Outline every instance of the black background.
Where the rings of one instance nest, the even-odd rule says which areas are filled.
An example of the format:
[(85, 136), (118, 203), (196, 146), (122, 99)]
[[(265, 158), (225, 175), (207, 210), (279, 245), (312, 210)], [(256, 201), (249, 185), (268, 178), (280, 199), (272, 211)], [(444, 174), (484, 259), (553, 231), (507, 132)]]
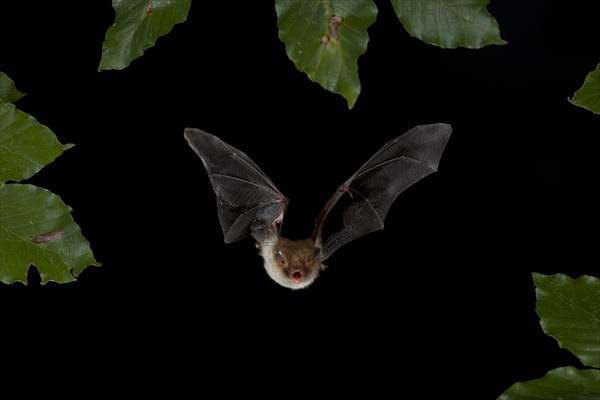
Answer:
[[(404, 30), (387, 1), (377, 1), (378, 21), (369, 28), (369, 49), (358, 61), (362, 92), (352, 111), (341, 96), (328, 93), (295, 69), (278, 37), (273, 2), (194, 2), (187, 19), (123, 71), (97, 71), (104, 34), (115, 18), (109, 2), (78, 2), (74, 9), (66, 3), (15, 1), (2, 5), (0, 67), (27, 95), (16, 105), (52, 129), (62, 142), (77, 145), (28, 181), (57, 193), (69, 206), (102, 267), (86, 269), (75, 284), (0, 285), (5, 333), (23, 329), (33, 335), (16, 347), (71, 360), (74, 371), (83, 360), (109, 364), (112, 379), (184, 390), (205, 390), (215, 377), (227, 378), (232, 385), (220, 388), (227, 392), (244, 376), (259, 372), (256, 389), (277, 382), (294, 391), (319, 383), (331, 388), (402, 394), (407, 388), (432, 398), (459, 393), (461, 398), (493, 399), (517, 380), (535, 379), (555, 367), (579, 362), (543, 333), (538, 322), (531, 272), (598, 275), (592, 216), (597, 206), (599, 117), (566, 101), (600, 61), (600, 6), (587, 1), (495, 1), (490, 7), (508, 44), (475, 50), (443, 50), (414, 39)], [(416, 125), (447, 122), (455, 128), (437, 173), (404, 192), (389, 212), (385, 230), (361, 238), (328, 259), (329, 269), (307, 290), (292, 292), (269, 281), (251, 240), (224, 245), (213, 194), (201, 162), (183, 140), (183, 128), (192, 126), (214, 133), (252, 157), (291, 202), (282, 233), (296, 239), (310, 234), (315, 217), (334, 190), (384, 143)], [(128, 375), (130, 370), (145, 376), (140, 382)]]

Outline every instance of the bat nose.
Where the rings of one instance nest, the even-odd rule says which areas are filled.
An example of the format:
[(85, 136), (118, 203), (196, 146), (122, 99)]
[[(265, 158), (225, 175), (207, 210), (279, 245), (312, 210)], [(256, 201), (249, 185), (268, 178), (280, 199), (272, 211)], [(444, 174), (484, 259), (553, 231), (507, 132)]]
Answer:
[(291, 276), (292, 281), (297, 284), (298, 283), (302, 282), (303, 278), (303, 275), (301, 271), (297, 270), (296, 272), (295, 270)]

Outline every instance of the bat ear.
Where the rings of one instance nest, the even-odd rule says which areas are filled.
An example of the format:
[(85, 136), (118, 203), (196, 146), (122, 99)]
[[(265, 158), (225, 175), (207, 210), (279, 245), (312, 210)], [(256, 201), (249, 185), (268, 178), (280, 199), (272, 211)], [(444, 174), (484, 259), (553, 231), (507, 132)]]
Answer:
[(320, 263), (322, 251), (321, 252), (321, 248), (317, 247), (316, 247), (313, 252), (313, 257), (317, 260), (319, 260), (320, 266), (320, 270), (323, 270), (327, 268), (327, 266), (321, 263)]

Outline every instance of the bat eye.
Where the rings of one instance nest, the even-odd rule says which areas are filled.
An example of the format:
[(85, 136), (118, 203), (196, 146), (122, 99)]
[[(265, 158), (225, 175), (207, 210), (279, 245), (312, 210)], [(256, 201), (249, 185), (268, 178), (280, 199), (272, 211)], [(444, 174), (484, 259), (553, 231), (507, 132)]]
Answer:
[(280, 261), (282, 265), (286, 265), (287, 262), (286, 261), (285, 257), (283, 255), (282, 251), (277, 251), (276, 253), (275, 251), (275, 256), (279, 258), (279, 262)]

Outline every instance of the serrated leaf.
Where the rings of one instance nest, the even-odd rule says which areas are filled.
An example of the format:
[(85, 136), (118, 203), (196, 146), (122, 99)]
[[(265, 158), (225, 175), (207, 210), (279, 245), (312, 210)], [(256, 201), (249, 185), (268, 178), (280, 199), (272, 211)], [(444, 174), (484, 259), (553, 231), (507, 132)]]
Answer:
[(516, 383), (500, 396), (497, 400), (596, 400), (600, 399), (600, 370), (579, 370), (573, 367), (564, 367), (555, 369), (549, 372), (542, 378), (525, 382)]
[(145, 50), (153, 46), (158, 38), (170, 32), (174, 25), (185, 21), (191, 4), (191, 0), (113, 0), (112, 4), (116, 14), (115, 23), (108, 29), (103, 46), (99, 70), (114, 69), (119, 70), (125, 68), (135, 59), (142, 55)]
[(16, 87), (13, 81), (4, 73), (0, 71), (0, 103), (13, 103), (15, 102), (24, 96), (24, 93), (20, 92)]
[(418, 38), (427, 43), (446, 48), (464, 47), (469, 48), (479, 48), (492, 44), (501, 45), (507, 43), (500, 36), (500, 31), (497, 22), (487, 10), (488, 0), (391, 0), (397, 15), (406, 30), (413, 36)]
[(25, 283), (27, 279), (27, 272), (31, 265), (35, 265), (40, 273), (42, 283), (53, 281), (63, 283), (73, 281), (88, 265), (99, 265), (94, 258), (88, 242), (81, 234), (80, 229), (71, 216), (71, 208), (65, 205), (58, 196), (44, 189), (30, 185), (14, 184), (0, 184), (0, 281), (6, 283), (21, 282)]
[(275, 4), (278, 19), (279, 37), (285, 44), (288, 57), (293, 61), (297, 69), (306, 73), (311, 80), (320, 84), (329, 91), (340, 94), (347, 100), (349, 108), (353, 107), (359, 95), (361, 87), (359, 82), (357, 60), (367, 49), (368, 40), (367, 28), (376, 21), (377, 8), (372, 0), (323, 0), (317, 1), (295, 0), (277, 0)]
[(0, 184), (9, 180), (19, 181), (29, 178), (65, 151), (73, 145), (64, 145), (59, 142), (54, 133), (47, 127), (38, 123), (36, 119), (18, 109), (10, 103), (0, 103)]
[(600, 114), (600, 64), (598, 64), (597, 68), (586, 76), (583, 86), (579, 89), (569, 101), (573, 104), (587, 109), (593, 113)]
[(541, 325), (545, 333), (555, 338), (558, 342), (561, 348), (566, 348), (575, 354), (584, 365), (600, 368), (600, 279), (590, 276), (583, 276), (577, 279), (572, 279), (565, 275), (559, 274), (548, 276), (534, 273), (533, 277), (536, 287), (537, 305), (536, 310), (541, 319)]

